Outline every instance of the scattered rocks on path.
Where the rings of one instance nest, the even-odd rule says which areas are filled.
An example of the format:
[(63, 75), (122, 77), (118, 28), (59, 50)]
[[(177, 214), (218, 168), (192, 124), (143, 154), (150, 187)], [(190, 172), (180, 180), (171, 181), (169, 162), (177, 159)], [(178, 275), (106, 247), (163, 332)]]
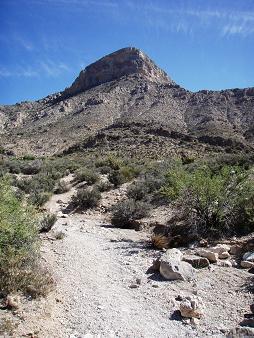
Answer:
[(200, 297), (192, 296), (190, 297), (186, 297), (181, 301), (180, 306), (180, 312), (182, 316), (182, 317), (189, 318), (195, 318), (200, 319), (203, 315), (202, 302)]
[(242, 260), (243, 258), (243, 262), (244, 261), (254, 262), (254, 252), (246, 252), (243, 256)]
[(197, 269), (204, 268), (209, 266), (209, 261), (206, 257), (202, 257), (195, 255), (187, 255), (183, 257), (183, 261), (184, 261), (192, 265), (192, 267), (197, 268)]
[(218, 253), (215, 253), (213, 252), (208, 249), (199, 249), (197, 252), (197, 253), (199, 256), (207, 258), (211, 263), (216, 263), (218, 260)]
[(189, 281), (195, 279), (195, 269), (188, 263), (181, 260), (183, 256), (183, 255), (180, 250), (176, 249), (168, 249), (162, 256), (160, 262), (160, 273), (165, 279), (170, 280), (185, 280)]
[(246, 269), (250, 269), (254, 267), (254, 262), (248, 261), (244, 261), (243, 259), (240, 264), (242, 268)]

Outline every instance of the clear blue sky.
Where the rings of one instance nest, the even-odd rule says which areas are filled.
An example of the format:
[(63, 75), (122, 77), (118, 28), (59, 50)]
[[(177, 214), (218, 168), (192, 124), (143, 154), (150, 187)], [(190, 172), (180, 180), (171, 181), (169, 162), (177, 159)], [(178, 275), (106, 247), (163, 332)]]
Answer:
[(61, 90), (70, 85), (84, 67), (106, 54), (126, 46), (134, 46), (143, 50), (180, 85), (192, 91), (203, 89), (219, 89), (254, 86), (254, 0), (167, 0), (163, 1), (135, 0), (0, 0), (0, 104), (7, 104), (27, 100), (39, 99), (47, 95)]

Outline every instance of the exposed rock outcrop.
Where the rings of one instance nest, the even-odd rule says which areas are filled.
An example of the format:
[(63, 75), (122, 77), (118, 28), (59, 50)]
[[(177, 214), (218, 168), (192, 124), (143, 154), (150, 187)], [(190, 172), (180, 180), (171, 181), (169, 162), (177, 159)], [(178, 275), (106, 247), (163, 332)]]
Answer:
[(156, 66), (154, 62), (140, 50), (132, 47), (128, 47), (119, 50), (104, 57), (82, 70), (77, 78), (72, 85), (63, 92), (63, 96), (71, 96), (107, 82), (109, 82), (131, 74), (140, 74), (150, 81), (160, 83), (174, 83), (169, 78), (166, 73)]

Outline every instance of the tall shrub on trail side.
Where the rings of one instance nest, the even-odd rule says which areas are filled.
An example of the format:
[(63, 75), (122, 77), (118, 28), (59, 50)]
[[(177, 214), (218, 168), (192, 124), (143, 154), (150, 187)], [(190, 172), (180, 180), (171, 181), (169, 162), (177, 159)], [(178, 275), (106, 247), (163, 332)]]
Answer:
[(29, 287), (36, 284), (36, 287), (40, 288), (45, 281), (41, 276), (35, 275), (39, 272), (35, 268), (38, 262), (39, 253), (38, 252), (38, 241), (37, 218), (34, 209), (16, 198), (10, 186), (5, 180), (1, 180), (0, 183), (0, 292), (4, 295), (10, 292), (20, 291), (24, 291)]
[(208, 167), (204, 166), (191, 172), (182, 167), (180, 167), (169, 172), (166, 176), (166, 183), (160, 192), (173, 201), (178, 208), (181, 220), (186, 224), (189, 234), (199, 237), (218, 237), (236, 234), (243, 234), (254, 230), (254, 211), (253, 207), (254, 195), (254, 185), (249, 172), (237, 167), (225, 166), (214, 175)]

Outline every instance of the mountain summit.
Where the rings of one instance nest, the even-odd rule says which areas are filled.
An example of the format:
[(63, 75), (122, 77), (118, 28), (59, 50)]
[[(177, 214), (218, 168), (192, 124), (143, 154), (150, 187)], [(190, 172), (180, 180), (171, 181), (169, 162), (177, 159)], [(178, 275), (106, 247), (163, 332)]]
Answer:
[(163, 152), (170, 156), (182, 150), (191, 154), (212, 151), (232, 151), (232, 149), (253, 151), (254, 145), (254, 88), (232, 89), (217, 91), (202, 90), (194, 93), (182, 88), (171, 80), (150, 58), (137, 48), (128, 47), (117, 51), (102, 58), (84, 69), (70, 87), (61, 92), (53, 94), (34, 102), (24, 102), (9, 106), (0, 106), (0, 143), (6, 151), (13, 151), (17, 154), (24, 154), (31, 153), (39, 155), (58, 154), (83, 144), (86, 149), (93, 149), (98, 146), (117, 151), (152, 153), (159, 157)]
[(70, 87), (65, 90), (63, 94), (67, 96), (71, 96), (94, 87), (110, 81), (119, 79), (124, 76), (127, 76), (131, 74), (140, 74), (153, 82), (162, 83), (172, 83), (172, 82), (165, 72), (155, 65), (155, 64), (147, 55), (137, 48), (131, 47), (127, 47), (114, 52), (102, 58), (88, 66), (83, 70), (81, 71), (79, 75)]

